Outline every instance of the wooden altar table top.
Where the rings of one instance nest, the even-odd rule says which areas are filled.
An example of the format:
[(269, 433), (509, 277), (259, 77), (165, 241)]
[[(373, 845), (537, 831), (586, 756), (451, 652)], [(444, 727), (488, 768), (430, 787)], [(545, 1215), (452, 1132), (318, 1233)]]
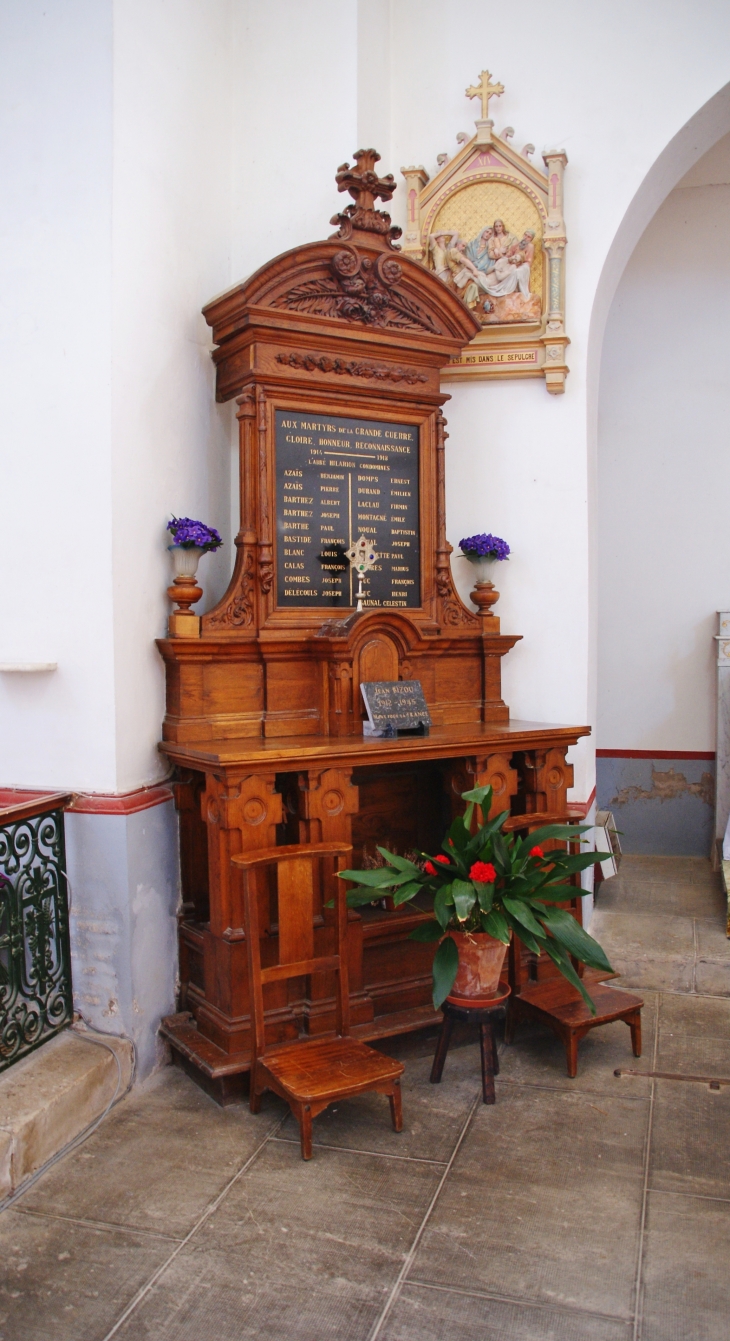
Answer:
[(281, 772), (321, 762), (349, 767), (366, 767), (379, 764), (436, 760), (486, 753), (572, 745), (592, 731), (590, 727), (513, 720), (503, 724), (480, 723), (432, 727), (429, 736), (406, 736), (394, 738), (366, 738), (358, 734), (350, 736), (299, 735), (282, 738), (244, 737), (221, 739), (210, 738), (186, 743), (164, 741), (158, 746), (173, 762), (204, 771), (222, 767)]

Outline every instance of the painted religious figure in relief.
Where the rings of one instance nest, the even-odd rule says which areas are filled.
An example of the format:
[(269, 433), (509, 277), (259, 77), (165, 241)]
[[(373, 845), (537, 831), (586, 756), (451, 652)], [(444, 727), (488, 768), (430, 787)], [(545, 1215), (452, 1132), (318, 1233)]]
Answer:
[(493, 223), (483, 226), (472, 240), (464, 240), (456, 230), (437, 231), (429, 237), (429, 261), (435, 273), (473, 309), (484, 325), (518, 322), (536, 322), (540, 320), (542, 308), (540, 294), (531, 291), (531, 274), (536, 252), (536, 233), (534, 229), (524, 229), (521, 238), (514, 234), (502, 219), (496, 218)]

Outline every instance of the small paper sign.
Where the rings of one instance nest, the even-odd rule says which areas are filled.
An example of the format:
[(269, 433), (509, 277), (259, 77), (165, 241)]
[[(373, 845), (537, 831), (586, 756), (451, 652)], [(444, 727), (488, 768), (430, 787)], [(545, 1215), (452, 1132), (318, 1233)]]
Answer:
[(421, 731), (427, 733), (431, 720), (420, 680), (407, 681), (365, 682), (360, 685), (369, 720), (364, 733), (393, 736), (402, 731)]

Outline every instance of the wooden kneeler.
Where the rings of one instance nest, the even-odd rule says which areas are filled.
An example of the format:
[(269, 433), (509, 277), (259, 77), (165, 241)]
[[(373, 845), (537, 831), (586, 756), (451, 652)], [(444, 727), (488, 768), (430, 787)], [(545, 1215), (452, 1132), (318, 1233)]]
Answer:
[[(287, 845), (234, 856), (231, 863), (243, 876), (244, 927), (247, 943), (252, 1024), (252, 1052), (250, 1094), (250, 1111), (259, 1112), (262, 1093), (269, 1088), (286, 1100), (299, 1124), (302, 1156), (306, 1161), (312, 1157), (312, 1119), (331, 1103), (372, 1090), (388, 1095), (394, 1130), (402, 1130), (400, 1078), (404, 1065), (349, 1037), (349, 988), (347, 958), (347, 913), (345, 881), (335, 879), (334, 913), (325, 910), (325, 925), (331, 920), (334, 932), (334, 954), (314, 956), (314, 864), (323, 858), (333, 858), (335, 870), (343, 869), (352, 850), (351, 845), (333, 842), (305, 845)], [(320, 973), (336, 974), (336, 1037), (302, 1038), (292, 1043), (266, 1045), (263, 989), (266, 984)], [(278, 963), (262, 969), (257, 882), (254, 873), (266, 867), (277, 867), (278, 901)]]

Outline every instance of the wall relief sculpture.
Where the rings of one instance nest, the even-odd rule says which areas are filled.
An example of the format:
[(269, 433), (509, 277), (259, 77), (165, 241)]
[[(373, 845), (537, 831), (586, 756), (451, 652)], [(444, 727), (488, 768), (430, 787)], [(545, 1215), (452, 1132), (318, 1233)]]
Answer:
[(478, 83), (466, 89), (466, 97), (481, 99), (481, 114), (474, 137), (458, 136), (460, 147), (454, 158), (439, 154), (440, 171), (431, 182), (422, 166), (401, 169), (407, 184), (407, 222), (402, 251), (431, 270), (470, 307), (483, 328), (466, 349), (452, 359), (444, 378), (543, 376), (549, 392), (557, 395), (565, 390), (565, 347), (569, 343), (564, 326), (564, 256), (566, 237), (563, 216), (563, 172), (568, 159), (562, 150), (543, 154), (546, 172), (530, 161), (535, 146), (527, 143), (520, 153), (510, 143), (514, 133), (510, 126), (496, 134), (488, 103), (505, 91), (483, 70)]

